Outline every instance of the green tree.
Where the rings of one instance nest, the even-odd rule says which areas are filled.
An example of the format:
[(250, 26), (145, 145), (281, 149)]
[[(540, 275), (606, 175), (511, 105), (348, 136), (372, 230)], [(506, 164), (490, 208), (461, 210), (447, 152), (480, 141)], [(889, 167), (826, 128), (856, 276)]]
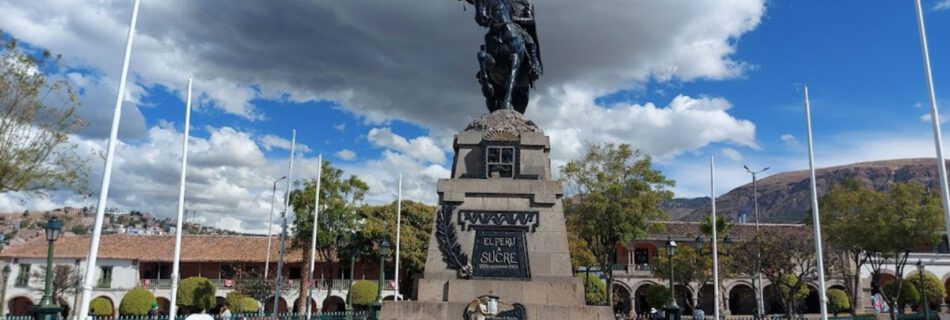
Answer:
[(144, 288), (133, 288), (127, 292), (120, 302), (119, 311), (120, 315), (142, 316), (147, 315), (149, 310), (151, 309), (152, 304), (156, 302), (155, 296), (152, 292)]
[(70, 229), (74, 234), (79, 235), (86, 235), (88, 232), (88, 226), (77, 224)]
[(892, 301), (891, 309), (898, 308), (897, 312), (903, 313), (903, 311), (907, 305), (915, 305), (919, 303), (921, 299), (919, 291), (913, 281), (904, 281), (901, 279), (888, 282), (882, 285), (882, 292), (884, 297)]
[[(712, 239), (712, 228), (711, 217), (707, 216), (700, 224), (700, 231), (704, 234), (703, 243), (698, 249), (695, 243), (684, 243), (676, 248), (673, 258), (674, 270), (674, 279), (677, 283), (697, 293), (689, 300), (687, 292), (677, 292), (678, 297), (684, 300), (689, 308), (694, 308), (702, 298), (702, 288), (707, 285), (712, 285), (713, 277), (712, 243), (708, 239)], [(659, 254), (660, 258), (655, 260), (653, 272), (655, 278), (669, 279), (669, 261), (667, 252), (664, 248)], [(728, 256), (723, 254), (722, 239), (728, 234), (730, 225), (719, 215), (717, 226), (717, 236), (720, 242), (718, 246), (719, 257), (721, 266), (728, 262)], [(720, 267), (720, 276), (729, 275), (726, 269)], [(721, 291), (725, 291), (725, 287), (720, 287)]]
[[(53, 270), (52, 287), (52, 295), (55, 301), (66, 300), (66, 297), (75, 294), (79, 291), (82, 277), (78, 268), (68, 265), (55, 265)], [(39, 271), (34, 271), (31, 275), (32, 281), (38, 285), (29, 287), (33, 290), (41, 294), (44, 290), (46, 267), (44, 264)]]
[[(400, 242), (400, 269), (408, 276), (400, 278), (400, 291), (405, 295), (411, 293), (416, 275), (424, 271), (429, 239), (435, 214), (436, 208), (425, 204), (408, 200), (404, 200), (402, 204)], [(396, 214), (397, 204), (395, 202), (382, 206), (373, 206), (365, 205), (360, 208), (359, 213), (364, 222), (363, 227), (360, 232), (362, 239), (371, 239), (375, 241), (382, 239), (388, 240), (392, 245), (388, 259), (394, 259), (395, 255), (396, 233)], [(373, 250), (374, 255), (379, 252)], [(376, 255), (372, 260), (378, 259)]]
[(239, 292), (235, 291), (228, 294), (225, 300), (226, 300), (230, 310), (235, 313), (251, 313), (259, 311), (259, 305), (257, 301), (253, 297), (243, 294)]
[[(368, 190), (367, 184), (355, 176), (344, 177), (342, 170), (332, 167), (329, 161), (324, 161), (322, 165), (320, 183), (320, 196), (319, 229), (316, 246), (317, 253), (325, 262), (323, 266), (325, 274), (329, 273), (338, 248), (338, 239), (356, 232), (360, 229), (358, 208)], [(312, 258), (310, 250), (313, 226), (316, 186), (314, 180), (302, 182), (304, 188), (293, 190), (290, 195), (290, 202), (295, 215), (292, 239), (292, 247), (303, 251), (303, 261), (308, 261)], [(309, 267), (303, 267), (298, 294), (302, 297), (306, 297), (308, 292), (308, 284), (311, 278)], [(298, 299), (297, 310), (305, 310), (306, 299)]]
[[(783, 302), (784, 310), (799, 310), (799, 306), (810, 293), (810, 288), (801, 281), (795, 275), (789, 274), (784, 274), (778, 282), (773, 282), (769, 288), (771, 289), (769, 294)], [(786, 313), (790, 315), (795, 311), (790, 311)]]
[(669, 288), (665, 286), (661, 285), (653, 285), (647, 288), (646, 295), (646, 302), (652, 307), (659, 309), (661, 309), (669, 303), (671, 296)]
[(0, 193), (15, 191), (43, 194), (45, 190), (61, 187), (82, 190), (85, 184), (86, 162), (76, 154), (77, 145), (69, 142), (69, 135), (80, 128), (81, 122), (76, 113), (79, 102), (70, 82), (63, 77), (51, 76), (45, 71), (61, 69), (60, 56), (54, 56), (47, 50), (38, 55), (28, 53), (18, 47), (16, 39), (5, 40), (0, 32), (0, 43), (3, 47), (0, 57), (0, 115), (0, 169)]
[(602, 280), (596, 275), (588, 274), (585, 281), (586, 293), (586, 303), (589, 305), (604, 305), (606, 302), (606, 286)]
[[(588, 248), (596, 258), (600, 270), (610, 270), (616, 258), (616, 245), (626, 243), (635, 237), (644, 235), (653, 222), (666, 215), (659, 207), (662, 202), (672, 198), (672, 192), (666, 189), (673, 186), (674, 182), (664, 177), (662, 173), (652, 168), (651, 157), (638, 150), (634, 151), (627, 144), (615, 145), (611, 144), (599, 145), (588, 145), (585, 155), (569, 162), (561, 168), (561, 173), (573, 195), (565, 201), (565, 210), (572, 213), (569, 224), (580, 237), (587, 242)], [(613, 304), (613, 286), (608, 286), (607, 300), (609, 305)], [(612, 283), (613, 277), (612, 272), (605, 272), (607, 283)]]
[[(943, 302), (947, 295), (946, 288), (941, 283), (940, 279), (934, 274), (925, 271), (923, 279), (924, 285), (924, 291), (926, 294), (927, 301), (929, 305), (939, 305)], [(921, 279), (918, 271), (914, 271), (905, 276), (904, 280), (907, 282), (914, 283), (917, 287), (918, 294), (920, 294), (919, 286)]]
[[(755, 267), (757, 258), (756, 253), (761, 251), (760, 270), (765, 278), (772, 284), (770, 292), (780, 301), (784, 310), (798, 310), (797, 305), (803, 297), (799, 295), (803, 290), (807, 296), (808, 289), (805, 282), (797, 279), (806, 279), (814, 277), (817, 267), (814, 252), (814, 241), (809, 235), (787, 230), (763, 230), (758, 235), (735, 248), (731, 256), (733, 260), (732, 266), (738, 272), (746, 274), (753, 274), (757, 271)], [(787, 312), (786, 316), (789, 320), (793, 316), (792, 312)]]
[[(896, 274), (903, 274), (911, 251), (920, 248), (933, 248), (939, 243), (944, 221), (941, 201), (937, 193), (917, 183), (899, 183), (891, 186), (891, 188), (883, 197), (880, 209), (870, 218), (865, 221), (863, 225), (867, 230), (873, 230), (873, 237), (865, 243), (865, 252), (868, 256), (868, 264), (872, 272), (872, 286), (879, 285), (884, 266), (893, 267)], [(896, 319), (896, 307), (905, 291), (899, 287), (910, 283), (906, 281), (897, 281), (894, 285), (898, 286), (892, 291), (894, 295), (884, 295), (884, 300), (890, 305), (892, 319)]]
[(200, 277), (190, 277), (182, 280), (178, 289), (177, 296), (177, 301), (178, 305), (182, 306), (194, 311), (208, 310), (215, 306), (216, 302), (216, 288), (211, 281), (206, 278)]
[(375, 281), (367, 281), (358, 281), (351, 287), (350, 296), (352, 305), (364, 308), (368, 307), (375, 303), (377, 299), (377, 295), (378, 287)]
[[(868, 261), (868, 256), (865, 252), (867, 247), (875, 241), (881, 241), (874, 232), (868, 232), (868, 224), (873, 222), (883, 203), (883, 195), (870, 189), (855, 179), (846, 179), (840, 183), (833, 185), (820, 201), (822, 225), (826, 246), (826, 264), (830, 273), (844, 279), (845, 289), (850, 305), (856, 305), (860, 286), (861, 269)], [(851, 313), (855, 317), (857, 311), (852, 308)]]
[[(272, 278), (265, 279), (262, 275), (263, 272), (256, 269), (252, 269), (238, 268), (235, 274), (235, 288), (234, 292), (253, 299), (257, 301), (265, 302), (273, 299), (276, 279)], [(287, 286), (281, 286), (282, 295), (289, 295), (295, 290)], [(271, 312), (271, 310), (263, 310), (266, 312)]]
[(102, 297), (97, 297), (90, 301), (90, 312), (94, 315), (98, 317), (109, 317), (113, 316), (115, 312), (114, 307), (111, 301), (106, 298)]
[(827, 290), (826, 294), (828, 301), (828, 307), (833, 313), (834, 317), (838, 318), (838, 313), (843, 310), (847, 310), (851, 309), (851, 305), (849, 296), (844, 290), (833, 288)]

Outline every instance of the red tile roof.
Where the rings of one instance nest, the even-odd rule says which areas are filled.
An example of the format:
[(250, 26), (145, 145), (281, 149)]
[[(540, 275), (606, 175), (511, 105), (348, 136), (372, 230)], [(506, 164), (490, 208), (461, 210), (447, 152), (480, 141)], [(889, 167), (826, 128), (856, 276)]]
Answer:
[[(221, 236), (183, 235), (182, 240), (181, 262), (265, 262), (267, 251), (267, 238), (262, 236)], [(101, 236), (99, 255), (99, 259), (109, 259), (132, 260), (161, 262), (162, 261), (172, 262), (175, 238), (171, 236), (110, 234)], [(54, 256), (58, 258), (68, 258), (85, 259), (88, 253), (90, 242), (90, 236), (63, 236), (55, 242)], [(47, 243), (44, 237), (37, 237), (24, 243), (9, 246), (0, 251), (0, 258), (45, 258), (47, 253)], [(288, 249), (285, 258), (285, 262), (302, 262), (301, 251)], [(273, 237), (271, 247), (271, 261), (276, 261), (278, 254), (279, 238)]]

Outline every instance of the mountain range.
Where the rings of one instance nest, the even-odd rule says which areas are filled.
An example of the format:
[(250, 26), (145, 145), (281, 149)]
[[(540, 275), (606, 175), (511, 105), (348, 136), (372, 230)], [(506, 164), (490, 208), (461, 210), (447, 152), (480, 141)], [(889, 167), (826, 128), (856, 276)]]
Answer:
[[(930, 188), (940, 188), (935, 158), (919, 158), (917, 159), (902, 159), (866, 162), (816, 169), (816, 181), (819, 197), (823, 196), (830, 186), (849, 178), (853, 178), (878, 191), (887, 191), (893, 183), (914, 182), (920, 183)], [(756, 183), (758, 193), (759, 221), (765, 223), (802, 223), (811, 219), (811, 201), (809, 175), (807, 170), (780, 173), (759, 179)], [(739, 217), (745, 214), (749, 223), (755, 222), (752, 182), (734, 189), (718, 197), (717, 202), (717, 213), (732, 221), (739, 221)], [(676, 198), (661, 205), (671, 220), (686, 221), (698, 221), (710, 213), (710, 201), (708, 197), (699, 198)]]

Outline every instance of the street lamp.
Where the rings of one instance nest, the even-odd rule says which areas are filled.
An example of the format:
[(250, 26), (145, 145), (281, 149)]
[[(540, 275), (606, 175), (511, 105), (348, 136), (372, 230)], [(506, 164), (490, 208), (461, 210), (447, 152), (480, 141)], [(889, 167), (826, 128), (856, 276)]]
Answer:
[(667, 313), (666, 316), (666, 320), (679, 320), (679, 307), (676, 302), (674, 286), (673, 259), (677, 245), (670, 235), (666, 243), (667, 253), (669, 260), (669, 273), (670, 277), (669, 281), (670, 289), (670, 300), (665, 308)]
[(52, 281), (54, 268), (53, 263), (54, 242), (58, 239), (62, 228), (62, 223), (57, 217), (52, 217), (47, 221), (45, 229), (48, 243), (48, 250), (45, 279), (45, 285), (44, 294), (39, 306), (35, 310), (35, 315), (38, 320), (58, 320), (62, 308), (57, 305), (53, 300), (52, 293)]
[(6, 314), (4, 309), (6, 305), (5, 300), (6, 302), (6, 292), (8, 283), (8, 279), (11, 272), (11, 269), (9, 263), (6, 263), (2, 270), (2, 283), (3, 285), (2, 292), (0, 292), (0, 315), (4, 315)]
[(922, 306), (924, 314), (924, 319), (929, 319), (929, 304), (926, 293), (924, 279), (924, 275), (925, 267), (922, 261), (919, 259), (916, 265), (917, 265), (919, 277), (920, 290), (922, 294)]
[[(757, 300), (756, 318), (761, 319), (764, 315), (764, 302), (762, 290), (762, 275), (760, 271), (761, 267), (761, 253), (760, 249), (757, 249), (756, 256), (756, 273), (758, 285), (756, 286), (753, 280), (753, 284), (756, 290)], [(754, 219), (756, 234), (757, 236), (759, 233), (759, 218), (757, 200), (757, 187), (756, 189), (757, 174), (767, 171), (769, 167), (756, 171), (752, 170), (746, 165), (744, 165), (745, 170), (752, 175), (754, 215)]]
[(697, 250), (700, 251), (704, 248), (704, 244), (705, 240), (703, 235), (700, 235), (695, 238), (694, 244)]
[[(269, 220), (268, 225), (268, 233), (266, 254), (265, 269), (263, 278), (266, 280), (268, 276), (269, 272), (270, 255), (271, 247), (272, 233), (274, 210), (275, 206), (276, 192), (276, 187), (277, 183), (287, 178), (287, 176), (284, 176), (279, 179), (273, 181), (272, 195), (271, 208)], [(261, 314), (263, 314), (263, 308), (262, 310)]]
[(378, 284), (377, 299), (376, 306), (379, 307), (377, 310), (378, 311), (382, 304), (382, 289), (384, 281), (385, 273), (385, 266), (384, 261), (389, 252), (391, 245), (389, 241), (384, 239), (379, 243), (380, 255), (380, 260), (379, 277)]
[(348, 291), (348, 295), (346, 305), (347, 318), (350, 319), (352, 316), (353, 311), (352, 298), (352, 292), (354, 276), (355, 263), (355, 259), (357, 251), (357, 247), (355, 237), (355, 231), (352, 236), (348, 238), (348, 248), (350, 260), (350, 266), (349, 275), (350, 285)]

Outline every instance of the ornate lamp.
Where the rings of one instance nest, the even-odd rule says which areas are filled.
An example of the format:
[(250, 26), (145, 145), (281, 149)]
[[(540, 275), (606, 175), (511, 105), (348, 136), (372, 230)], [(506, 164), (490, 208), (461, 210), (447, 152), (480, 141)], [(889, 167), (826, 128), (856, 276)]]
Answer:
[(921, 306), (924, 314), (924, 319), (929, 319), (929, 302), (927, 298), (926, 290), (925, 286), (924, 277), (925, 266), (919, 258), (916, 264), (918, 270), (919, 280), (919, 287), (922, 294)]
[(703, 249), (705, 240), (703, 235), (700, 235), (695, 238), (694, 244), (697, 250), (701, 250)]
[(47, 222), (45, 227), (46, 235), (48, 242), (48, 250), (45, 279), (45, 285), (44, 294), (39, 306), (34, 310), (37, 320), (58, 320), (62, 309), (53, 301), (52, 292), (52, 281), (54, 268), (53, 263), (54, 242), (58, 239), (62, 228), (62, 223), (57, 217), (52, 217)]
[(680, 320), (679, 311), (680, 309), (676, 302), (674, 286), (674, 272), (673, 261), (672, 261), (677, 245), (670, 235), (666, 243), (667, 253), (669, 260), (669, 273), (670, 277), (669, 281), (670, 291), (670, 300), (665, 308), (667, 312), (667, 320)]
[(382, 301), (382, 289), (384, 281), (385, 275), (385, 259), (389, 252), (391, 245), (389, 241), (383, 238), (379, 244), (380, 256), (379, 267), (379, 276), (377, 292), (377, 300), (376, 305), (381, 307)]

